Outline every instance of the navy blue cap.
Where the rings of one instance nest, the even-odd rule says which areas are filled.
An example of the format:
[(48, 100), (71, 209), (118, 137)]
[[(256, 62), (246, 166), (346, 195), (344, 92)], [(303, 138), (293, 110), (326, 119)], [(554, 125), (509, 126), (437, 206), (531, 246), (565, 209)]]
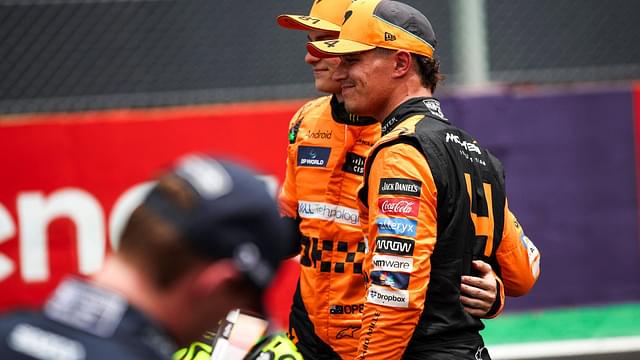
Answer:
[(284, 225), (279, 213), (276, 201), (267, 189), (266, 183), (257, 177), (256, 173), (246, 167), (226, 161), (218, 160), (205, 155), (190, 155), (181, 159), (170, 174), (178, 177), (191, 187), (196, 195), (195, 204), (188, 210), (182, 208), (167, 198), (164, 192), (153, 188), (142, 204), (174, 225), (196, 251), (203, 256), (212, 259), (233, 259), (237, 268), (245, 274), (258, 288), (263, 289), (267, 287), (275, 274), (280, 262), (287, 256), (287, 249), (291, 247), (292, 238), (288, 228)]

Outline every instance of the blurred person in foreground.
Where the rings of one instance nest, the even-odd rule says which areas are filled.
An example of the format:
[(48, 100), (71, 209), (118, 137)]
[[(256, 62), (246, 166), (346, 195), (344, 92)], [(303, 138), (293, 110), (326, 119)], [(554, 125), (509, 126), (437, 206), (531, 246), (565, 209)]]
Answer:
[[(288, 153), (285, 178), (280, 197), (281, 212), (292, 223), (299, 235), (298, 249), (294, 250), (300, 254), (301, 272), (290, 315), (289, 334), (306, 359), (353, 359), (357, 349), (366, 292), (362, 266), (367, 246), (361, 226), (357, 203), (357, 189), (362, 183), (365, 158), (373, 145), (380, 137), (380, 123), (371, 117), (353, 115), (345, 110), (339, 82), (331, 78), (340, 61), (338, 58), (319, 58), (307, 52), (304, 60), (312, 67), (316, 89), (329, 95), (312, 100), (301, 107), (290, 122)], [(319, 0), (313, 2), (309, 15), (280, 15), (277, 20), (282, 27), (306, 31), (310, 41), (337, 39), (350, 0)], [(467, 311), (474, 316), (495, 317), (502, 308), (504, 294), (500, 283), (487, 263), (478, 262), (478, 277), (466, 276), (460, 300)], [(389, 211), (411, 213), (417, 210), (414, 202), (388, 203)]]
[[(503, 168), (499, 161), (465, 132), (452, 125), (445, 117), (433, 93), (440, 78), (438, 61), (433, 58), (437, 40), (430, 23), (422, 13), (403, 3), (387, 0), (356, 0), (346, 12), (338, 39), (317, 41), (308, 44), (308, 53), (319, 58), (340, 56), (341, 61), (332, 78), (339, 81), (346, 109), (357, 116), (371, 116), (381, 123), (382, 136), (373, 147), (366, 161), (363, 186), (358, 193), (361, 206), (361, 218), (369, 242), (363, 270), (367, 279), (367, 295), (359, 341), (357, 359), (490, 359), (479, 331), (485, 327), (479, 318), (465, 311), (460, 302), (461, 277), (474, 274), (474, 260), (482, 260), (490, 264), (504, 282), (506, 294), (516, 296), (527, 293), (536, 282), (539, 272), (539, 253), (523, 232), (507, 205)], [(397, 211), (396, 207), (384, 205), (410, 202), (412, 211)]]
[(70, 278), (63, 281), (48, 300), (42, 312), (16, 312), (0, 318), (0, 359), (170, 359), (179, 346), (188, 345), (207, 330), (216, 328), (218, 323), (233, 307), (260, 311), (263, 288), (267, 286), (290, 244), (275, 202), (262, 182), (248, 168), (204, 156), (192, 155), (183, 158), (173, 170), (160, 177), (141, 205), (132, 213), (124, 230), (118, 251), (107, 256), (103, 269), (89, 279)]

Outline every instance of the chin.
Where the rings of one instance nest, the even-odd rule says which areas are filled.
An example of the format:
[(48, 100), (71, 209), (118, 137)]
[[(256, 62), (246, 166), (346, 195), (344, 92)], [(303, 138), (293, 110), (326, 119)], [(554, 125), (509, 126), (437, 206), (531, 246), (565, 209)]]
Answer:
[(355, 115), (362, 116), (366, 116), (369, 115), (365, 113), (366, 109), (363, 109), (357, 102), (351, 101), (346, 97), (344, 97), (344, 102), (346, 110), (350, 113)]
[(333, 94), (340, 92), (340, 86), (339, 84), (328, 81), (320, 80), (316, 80), (315, 82), (315, 86), (316, 90), (324, 93)]

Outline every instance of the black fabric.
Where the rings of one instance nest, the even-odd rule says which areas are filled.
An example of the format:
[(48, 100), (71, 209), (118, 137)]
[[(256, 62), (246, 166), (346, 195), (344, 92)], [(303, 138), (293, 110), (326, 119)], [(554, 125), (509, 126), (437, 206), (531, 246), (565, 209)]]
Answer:
[(448, 339), (443, 339), (437, 346), (425, 347), (421, 348), (415, 347), (406, 351), (402, 360), (491, 360), (488, 350), (484, 347), (484, 343), (482, 339), (478, 334), (465, 336), (455, 337)]
[[(415, 124), (415, 130), (404, 128), (398, 132), (397, 138), (387, 141), (373, 149), (367, 160), (366, 169), (370, 169), (375, 157), (382, 148), (402, 143), (413, 146), (423, 154), (433, 175), (437, 190), (437, 240), (431, 259), (431, 277), (426, 296), (425, 307), (406, 352), (421, 359), (439, 359), (456, 358), (455, 354), (450, 357), (430, 357), (434, 348), (442, 347), (443, 343), (459, 338), (474, 337), (481, 339), (479, 332), (484, 326), (481, 320), (467, 313), (459, 301), (461, 276), (473, 274), (471, 263), (475, 258), (490, 263), (496, 274), (501, 273), (495, 255), (501, 239), (504, 223), (504, 209), (506, 198), (504, 186), (504, 172), (500, 162), (485, 149), (480, 147), (470, 135), (452, 125), (442, 114), (438, 101), (432, 98), (413, 98), (400, 105), (383, 123), (383, 135), (402, 125), (403, 121), (417, 114), (424, 117)], [(489, 256), (484, 256), (484, 247), (487, 242), (486, 237), (476, 236), (474, 224), (471, 217), (471, 211), (481, 217), (488, 215), (490, 205), (494, 218), (493, 244)], [(366, 205), (368, 189), (364, 186), (359, 193), (360, 198)], [(492, 203), (487, 203), (488, 197), (484, 189), (484, 184), (490, 184)], [(471, 205), (466, 183), (465, 174), (471, 179)], [(468, 350), (469, 342), (453, 342)], [(365, 185), (368, 183), (368, 173), (365, 173)]]
[[(130, 359), (170, 359), (177, 347), (162, 329), (157, 326), (143, 314), (124, 302), (123, 314), (107, 319), (107, 313), (95, 313), (82, 308), (75, 299), (67, 299), (58, 291), (50, 301), (54, 301), (57, 295), (60, 306), (57, 310), (64, 314), (77, 314), (78, 320), (75, 326), (73, 319), (67, 319), (65, 323), (53, 319), (44, 312), (28, 311), (14, 312), (0, 319), (0, 359), (43, 359), (38, 354), (48, 353), (49, 358), (69, 358), (84, 353), (84, 358), (93, 360)], [(78, 280), (71, 280), (77, 283), (71, 285), (74, 295), (82, 297), (94, 286)], [(103, 300), (106, 304), (112, 300), (108, 297), (114, 294), (101, 289), (91, 295), (104, 294)], [(85, 303), (86, 307), (97, 305), (97, 301), (92, 303)], [(112, 332), (108, 330), (111, 324), (115, 325)], [(61, 285), (69, 286), (69, 280)], [(114, 309), (113, 305), (105, 308)]]
[(487, 312), (486, 316), (489, 317), (493, 316), (498, 312), (502, 305), (502, 300), (499, 294), (500, 294), (502, 290), (501, 289), (502, 287), (500, 282), (496, 280), (496, 295), (497, 293), (496, 299), (493, 304), (489, 311)]
[[(313, 324), (309, 318), (303, 301), (301, 296), (299, 282), (296, 291), (294, 295), (292, 309), (290, 314), (289, 327), (289, 332), (290, 337), (295, 343), (298, 350), (305, 360), (341, 360), (340, 356), (332, 350), (330, 346), (320, 339), (315, 333)], [(295, 338), (291, 335), (295, 334)]]
[(332, 117), (335, 121), (342, 124), (360, 126), (364, 126), (374, 124), (377, 122), (374, 118), (370, 117), (359, 116), (351, 114), (345, 109), (344, 103), (339, 102), (336, 95), (332, 95), (330, 103), (331, 107)]
[[(442, 114), (442, 113), (438, 99), (427, 97), (418, 97), (407, 100), (401, 104), (384, 119), (381, 124), (381, 128), (382, 136), (386, 135), (398, 126), (403, 121), (413, 115), (423, 114), (432, 116), (436, 120), (451, 124)], [(426, 104), (433, 104), (432, 110), (428, 111), (429, 109)]]
[(301, 248), (302, 234), (300, 231), (300, 226), (301, 218), (299, 217), (294, 218), (285, 216), (282, 217), (285, 226), (290, 229), (289, 231), (293, 236), (293, 241), (291, 241), (291, 246), (287, 252), (290, 257), (292, 257), (300, 253)]

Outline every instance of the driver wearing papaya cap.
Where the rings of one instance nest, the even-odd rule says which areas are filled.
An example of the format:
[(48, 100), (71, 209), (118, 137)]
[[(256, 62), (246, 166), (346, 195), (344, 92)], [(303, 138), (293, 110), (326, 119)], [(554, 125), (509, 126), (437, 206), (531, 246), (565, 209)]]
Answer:
[(358, 192), (361, 218), (368, 244), (363, 266), (367, 289), (357, 359), (490, 359), (480, 333), (484, 326), (479, 315), (466, 312), (459, 300), (468, 287), (464, 282), (488, 263), (502, 280), (506, 295), (519, 296), (530, 291), (539, 276), (539, 252), (523, 231), (507, 204), (504, 170), (499, 160), (467, 133), (456, 127), (446, 118), (439, 101), (432, 96), (441, 77), (435, 52), (437, 45), (435, 33), (426, 16), (407, 4), (389, 0), (357, 0), (346, 10), (339, 38), (308, 43), (308, 53), (320, 58), (339, 56), (341, 61), (332, 78), (339, 82), (346, 109), (355, 115), (372, 117), (381, 124), (382, 137), (373, 146), (364, 165), (363, 186)]

